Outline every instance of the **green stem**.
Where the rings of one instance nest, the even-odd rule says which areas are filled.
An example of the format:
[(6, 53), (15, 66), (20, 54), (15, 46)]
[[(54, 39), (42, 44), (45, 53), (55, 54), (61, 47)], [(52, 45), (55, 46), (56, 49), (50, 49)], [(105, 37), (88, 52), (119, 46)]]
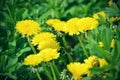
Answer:
[(69, 60), (69, 62), (73, 62), (73, 59), (71, 55), (69, 54), (71, 53), (66, 52), (68, 53), (66, 53)]
[(36, 54), (37, 53), (33, 45), (32, 45), (30, 40), (29, 37), (27, 39), (30, 46), (34, 54)]
[(43, 62), (42, 66), (45, 71), (46, 75), (49, 79), (49, 80), (53, 80), (51, 75), (49, 71), (47, 69), (44, 63)]
[(65, 47), (66, 49), (67, 47), (67, 43), (64, 36), (62, 36), (63, 43)]
[[(50, 72), (49, 72), (44, 64), (42, 64), (43, 69), (45, 70), (46, 74), (49, 79), (50, 80), (52, 80), (52, 76), (50, 74)], [(30, 46), (34, 54), (38, 53), (37, 52), (34, 47), (31, 43), (29, 37), (27, 39)]]
[(80, 44), (81, 44), (82, 50), (83, 48), (84, 54), (87, 58), (88, 56), (88, 54), (86, 50), (84, 45), (83, 44), (81, 39), (80, 36), (77, 36)]
[(7, 80), (8, 77), (6, 76), (4, 80)]
[(60, 72), (57, 67), (54, 61), (52, 61), (52, 63), (56, 73), (56, 76), (59, 77), (60, 76)]
[(115, 71), (114, 74), (114, 80), (116, 80), (118, 76), (118, 71)]
[(90, 36), (89, 32), (87, 32), (89, 33), (85, 32), (86, 37), (87, 37), (89, 49), (89, 54), (92, 55), (91, 52), (92, 54), (91, 48), (91, 44), (92, 46)]
[(39, 80), (43, 80), (42, 79), (40, 75), (36, 69), (36, 74)]
[[(69, 60), (69, 62), (73, 62), (73, 59), (71, 55), (69, 54), (71, 53), (66, 52), (68, 53), (66, 53)], [(62, 37), (63, 43), (64, 45), (67, 50), (67, 43), (65, 39), (65, 36)]]
[(53, 70), (53, 66), (52, 62), (49, 62), (50, 66), (53, 76), (53, 80), (57, 80), (54, 69)]

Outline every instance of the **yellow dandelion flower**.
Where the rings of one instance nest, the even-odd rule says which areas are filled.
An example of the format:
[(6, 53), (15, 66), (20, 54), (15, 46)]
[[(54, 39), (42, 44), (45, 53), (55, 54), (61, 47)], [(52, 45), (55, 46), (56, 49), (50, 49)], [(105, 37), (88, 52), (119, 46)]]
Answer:
[(82, 74), (83, 76), (86, 72), (86, 68), (85, 64), (81, 64), (80, 62), (73, 62), (75, 63), (71, 63), (67, 65), (68, 72), (69, 70), (73, 76), (74, 80), (82, 80)]
[(36, 34), (33, 38), (32, 40), (32, 44), (35, 45), (40, 44), (38, 43), (43, 42), (51, 39), (55, 39), (55, 35), (53, 33), (47, 32), (41, 32), (40, 34)]
[(41, 58), (42, 57), (44, 62), (48, 62), (54, 59), (57, 59), (59, 57), (60, 53), (58, 53), (56, 49), (46, 48), (48, 49), (41, 50), (39, 54), (40, 56), (41, 54)]
[(111, 42), (110, 48), (114, 48), (115, 40), (113, 38)]
[(82, 18), (76, 23), (80, 26), (78, 27), (83, 27), (81, 28), (83, 32), (84, 29), (84, 31), (91, 30), (97, 27), (99, 23), (98, 22), (96, 19), (89, 17), (84, 17), (86, 18)]
[(96, 56), (89, 56), (91, 57), (87, 57), (89, 58), (84, 60), (85, 64), (87, 64), (88, 69), (89, 68), (93, 68), (92, 67), (97, 65), (97, 62), (96, 64), (97, 60), (96, 62), (94, 61), (98, 59), (97, 58)]
[(98, 43), (100, 47), (104, 47), (103, 41), (102, 43), (101, 41)]
[(108, 64), (106, 60), (101, 58), (97, 59), (99, 60), (99, 66), (102, 67), (103, 67), (103, 66)]
[(92, 75), (90, 71), (88, 70), (91, 68), (96, 66), (97, 67), (104, 67), (102, 66), (107, 65), (107, 61), (105, 59), (97, 57), (98, 56), (89, 56), (91, 57), (87, 57), (89, 58), (84, 60), (84, 61), (87, 68), (87, 75), (90, 76)]
[(23, 35), (30, 36), (37, 33), (41, 28), (40, 29), (40, 24), (35, 21), (31, 20), (22, 20), (24, 21), (19, 21), (16, 23), (16, 27), (15, 27), (17, 31)]
[(92, 75), (90, 71), (88, 70), (91, 68), (95, 66), (98, 66), (99, 65), (99, 61), (98, 61), (96, 56), (89, 56), (91, 57), (87, 57), (89, 58), (84, 60), (84, 61), (87, 68), (86, 74), (89, 76), (91, 76)]
[(52, 26), (56, 23), (60, 21), (59, 19), (50, 19), (46, 21), (46, 24), (50, 25), (51, 26)]
[(50, 48), (59, 50), (60, 48), (59, 44), (56, 40), (50, 39), (49, 40), (42, 42), (39, 43), (38, 48), (40, 50), (47, 49), (45, 48)]
[(55, 30), (62, 31), (64, 30), (65, 22), (63, 21), (61, 21), (57, 19), (49, 19), (51, 20), (47, 20), (46, 23), (55, 29)]
[(78, 20), (80, 19), (78, 18), (71, 18), (71, 19), (67, 21), (65, 27), (64, 28), (64, 32), (69, 34), (70, 35), (76, 34), (77, 36), (79, 34), (80, 28), (77, 24)]
[(100, 15), (105, 19), (106, 19), (106, 15), (104, 11), (99, 11), (101, 12), (98, 12), (94, 14), (93, 13), (93, 18), (98, 19), (99, 19), (99, 15)]
[(54, 23), (53, 26), (55, 30), (60, 31), (64, 31), (65, 22), (64, 21), (61, 21)]
[(28, 56), (24, 59), (24, 65), (30, 65), (35, 66), (41, 63), (42, 61), (42, 59), (40, 55), (36, 54), (32, 54)]

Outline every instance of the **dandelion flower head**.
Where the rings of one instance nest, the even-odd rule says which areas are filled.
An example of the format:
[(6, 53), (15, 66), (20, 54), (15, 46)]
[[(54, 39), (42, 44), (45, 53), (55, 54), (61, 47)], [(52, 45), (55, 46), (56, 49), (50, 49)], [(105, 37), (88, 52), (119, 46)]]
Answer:
[(37, 33), (40, 29), (41, 31), (40, 24), (35, 21), (31, 20), (22, 20), (24, 21), (19, 21), (16, 23), (16, 27), (15, 27), (17, 31), (23, 35), (28, 36), (30, 36)]
[(80, 27), (77, 25), (77, 23), (79, 19), (80, 18), (72, 18), (70, 19), (66, 22), (66, 24), (64, 28), (64, 32), (67, 33), (72, 36), (74, 34), (78, 35), (79, 33), (80, 28), (79, 30)]
[(101, 12), (98, 12), (94, 14), (93, 13), (93, 18), (98, 19), (99, 19), (99, 15), (100, 15), (105, 19), (106, 19), (106, 15), (104, 11), (99, 11)]
[(47, 41), (51, 39), (55, 39), (56, 36), (52, 33), (48, 32), (42, 32), (39, 34), (37, 34), (33, 37), (32, 42), (33, 45), (37, 45), (41, 42)]
[(25, 58), (24, 61), (24, 65), (28, 65), (35, 66), (41, 63), (42, 61), (42, 57), (41, 59), (40, 55), (36, 54), (31, 54)]
[(59, 31), (64, 31), (65, 22), (57, 19), (50, 19), (45, 22), (56, 30)]
[(90, 76), (91, 75), (91, 71), (90, 73), (89, 69), (96, 66), (97, 67), (101, 67), (105, 65), (107, 65), (107, 63), (105, 59), (101, 58), (98, 57), (93, 55), (94, 56), (87, 57), (89, 58), (84, 60), (84, 61), (88, 71), (87, 70), (87, 75)]
[(87, 57), (89, 58), (84, 60), (85, 64), (87, 64), (88, 69), (89, 68), (93, 68), (92, 67), (97, 65), (97, 62), (96, 64), (94, 63), (98, 58), (95, 56), (89, 56), (91, 57)]
[(99, 67), (103, 67), (103, 66), (108, 64), (106, 60), (102, 58), (99, 58)]
[(83, 31), (91, 30), (97, 27), (99, 23), (98, 22), (96, 19), (89, 17), (83, 17), (85, 18), (81, 18), (77, 23), (79, 26), (80, 28), (81, 26), (82, 31), (85, 30)]
[(42, 42), (39, 43), (38, 48), (40, 50), (47, 49), (45, 48), (50, 48), (59, 50), (60, 48), (59, 44), (56, 40), (52, 39), (49, 39), (49, 40)]
[(58, 53), (56, 49), (46, 48), (48, 49), (41, 50), (39, 54), (40, 56), (41, 54), (41, 58), (42, 57), (44, 62), (48, 62), (54, 59), (58, 59), (58, 58), (60, 54), (61, 53)]
[(74, 62), (67, 65), (68, 72), (69, 70), (73, 76), (74, 79), (77, 80), (82, 80), (82, 74), (83, 76), (86, 72), (86, 69), (85, 64), (81, 64), (80, 62)]

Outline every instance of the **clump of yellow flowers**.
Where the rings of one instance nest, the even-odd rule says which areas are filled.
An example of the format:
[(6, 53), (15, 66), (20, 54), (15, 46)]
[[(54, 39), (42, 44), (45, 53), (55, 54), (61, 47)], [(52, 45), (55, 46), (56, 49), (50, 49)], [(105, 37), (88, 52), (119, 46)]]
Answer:
[(41, 32), (41, 33), (34, 35), (31, 41), (32, 44), (36, 46), (37, 44), (38, 50), (39, 50), (41, 51), (37, 54), (33, 54), (38, 56), (35, 56), (31, 55), (33, 56), (29, 55), (29, 56), (25, 58), (24, 63), (26, 65), (34, 65), (32, 66), (37, 65), (41, 62), (46, 62), (50, 61), (54, 59), (57, 59), (58, 58), (60, 53), (58, 53), (59, 48), (60, 48), (59, 44), (56, 40), (55, 37), (56, 37), (53, 33), (47, 32)]
[(39, 47), (36, 49), (41, 50), (48, 48), (57, 49), (58, 51), (60, 47), (58, 42), (56, 41), (56, 37), (53, 33), (47, 32), (42, 32), (40, 33), (35, 35), (32, 40), (32, 44), (36, 46), (37, 44), (38, 46)]
[(30, 41), (32, 45), (37, 46), (38, 46), (38, 50), (41, 50), (40, 53), (36, 53), (28, 55), (24, 60), (24, 65), (27, 65), (36, 66), (42, 62), (46, 62), (50, 61), (54, 59), (57, 59), (58, 58), (60, 53), (58, 53), (59, 48), (60, 48), (59, 44), (56, 40), (56, 36), (52, 33), (48, 32), (40, 32), (41, 28), (40, 29), (40, 24), (35, 21), (31, 20), (21, 20), (23, 21), (19, 21), (16, 23), (16, 27), (15, 27), (17, 31), (23, 35), (24, 35), (31, 39)]
[(92, 56), (88, 57), (88, 59), (86, 59), (85, 58), (84, 63), (77, 62), (73, 62), (67, 65), (68, 72), (69, 70), (73, 76), (74, 80), (82, 80), (82, 76), (86, 74), (86, 75), (91, 76), (91, 74), (89, 70), (91, 68), (96, 66), (97, 67), (104, 67), (102, 66), (107, 65), (107, 63), (105, 59), (97, 57), (98, 56)]
[(65, 22), (66, 21), (61, 21), (57, 19), (51, 19), (46, 21), (47, 24), (51, 26), (56, 30), (65, 32), (66, 33), (67, 33), (72, 36), (72, 35), (76, 34), (74, 35), (77, 35), (81, 32), (88, 31), (86, 30), (91, 30), (97, 27), (99, 23), (98, 22), (97, 20), (91, 17), (86, 17), (82, 18), (72, 18)]
[(27, 65), (36, 66), (42, 62), (48, 62), (54, 59), (57, 59), (59, 57), (60, 53), (58, 53), (56, 49), (46, 48), (48, 49), (41, 50), (39, 53), (35, 54), (31, 54), (27, 56), (24, 60), (24, 65)]
[[(40, 27), (40, 24), (32, 20), (25, 20), (17, 22), (16, 26), (16, 30), (23, 35), (27, 36), (28, 38), (30, 37), (31, 41), (30, 39), (31, 44), (37, 48), (39, 52), (37, 53), (31, 54), (27, 56), (24, 60), (24, 65), (35, 66), (36, 66), (43, 62), (48, 62), (59, 58), (60, 54), (58, 51), (60, 50), (60, 46), (58, 41), (57, 43), (56, 35), (50, 32), (43, 32)], [(93, 17), (74, 18), (72, 18), (66, 21), (62, 21), (58, 19), (50, 19), (46, 21), (46, 23), (57, 31), (61, 31), (65, 33), (70, 35), (71, 36), (76, 35), (80, 35), (78, 34), (83, 33), (87, 31), (95, 29), (99, 24), (98, 20), (96, 19), (99, 19), (99, 15), (103, 16), (106, 20), (106, 14), (102, 11), (101, 11), (94, 14)], [(101, 58), (98, 57), (93, 55), (94, 56), (89, 56), (86, 60), (85, 58), (83, 63), (77, 62), (73, 62), (67, 65), (67, 68), (68, 70), (72, 75), (74, 79), (75, 80), (82, 80), (83, 75), (90, 76), (93, 74), (89, 71), (90, 68), (97, 67), (104, 67), (102, 66), (107, 65), (107, 61), (105, 59)], [(115, 43), (114, 39), (112, 39), (110, 47), (112, 48), (114, 47), (114, 43)], [(104, 47), (104, 44), (101, 42), (99, 42), (100, 47)]]

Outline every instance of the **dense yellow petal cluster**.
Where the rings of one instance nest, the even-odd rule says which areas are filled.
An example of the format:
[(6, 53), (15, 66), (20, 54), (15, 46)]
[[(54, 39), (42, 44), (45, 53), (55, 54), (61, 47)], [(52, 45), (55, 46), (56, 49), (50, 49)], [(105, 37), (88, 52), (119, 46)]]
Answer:
[(79, 18), (73, 18), (69, 19), (66, 23), (66, 24), (64, 28), (64, 32), (70, 34), (68, 35), (73, 35), (74, 34), (78, 35), (80, 30), (80, 26), (78, 25), (77, 24), (78, 20), (79, 22)]
[(55, 35), (53, 33), (47, 32), (42, 32), (39, 34), (37, 34), (33, 37), (32, 42), (33, 45), (37, 45), (41, 42), (43, 42), (47, 41), (51, 39), (55, 39)]
[(99, 23), (98, 22), (96, 19), (89, 17), (84, 17), (86, 18), (81, 18), (78, 22), (79, 27), (82, 27), (79, 29), (82, 29), (84, 31), (91, 30), (97, 27)]
[(58, 53), (56, 49), (48, 48), (43, 50), (42, 50), (37, 54), (31, 54), (24, 59), (24, 65), (36, 66), (42, 62), (43, 61), (44, 62), (48, 62), (54, 59), (57, 59), (59, 57), (60, 53)]
[(88, 68), (92, 68), (94, 66), (98, 66), (99, 64), (99, 63), (96, 56), (89, 56), (91, 57), (87, 57), (89, 58), (84, 60), (84, 61), (86, 64)]
[(98, 58), (97, 56), (92, 56), (88, 57), (88, 59), (86, 59), (85, 58), (84, 63), (76, 62), (71, 63), (67, 65), (67, 68), (70, 73), (71, 71), (71, 73), (73, 76), (74, 80), (82, 80), (82, 75), (86, 75), (87, 73), (87, 76), (91, 76), (92, 75), (90, 71), (88, 70), (91, 68), (96, 67), (94, 66), (99, 67), (103, 67), (104, 65), (108, 65), (107, 64), (106, 60), (102, 58)]
[(99, 58), (96, 56), (89, 56), (91, 57), (87, 57), (89, 58), (84, 60), (85, 64), (87, 64), (87, 67), (90, 68), (94, 67), (95, 66), (102, 67), (102, 66), (107, 64), (108, 63), (104, 60), (106, 59)]
[(60, 48), (59, 43), (57, 42), (55, 37), (56, 37), (53, 33), (47, 32), (41, 32), (41, 33), (34, 36), (32, 40), (32, 44), (34, 45), (38, 45), (38, 49), (41, 50), (48, 48), (56, 49), (59, 50)]
[(28, 56), (24, 59), (24, 65), (36, 66), (37, 65), (42, 62), (42, 57), (40, 55), (36, 54), (32, 54)]
[(61, 31), (65, 30), (63, 29), (65, 25), (65, 22), (63, 21), (61, 21), (57, 19), (50, 19), (46, 21), (47, 24), (51, 26), (56, 30)]
[[(110, 45), (110, 48), (114, 48), (115, 42), (115, 40), (113, 38)], [(99, 42), (98, 43), (100, 47), (104, 47), (103, 41), (102, 43), (101, 41)]]
[(42, 50), (48, 48), (56, 49), (59, 50), (60, 48), (59, 44), (56, 40), (52, 39), (48, 39), (50, 40), (44, 41), (39, 43), (38, 48), (38, 50)]
[(31, 20), (22, 20), (24, 21), (19, 21), (16, 23), (16, 27), (15, 27), (17, 31), (23, 35), (28, 36), (30, 36), (37, 33), (40, 29), (41, 31), (40, 24), (35, 21)]
[(46, 21), (47, 24), (51, 26), (55, 25), (53, 24), (56, 23), (60, 22), (60, 20), (58, 19), (50, 19)]
[(41, 50), (39, 54), (43, 59), (44, 62), (48, 62), (54, 59), (57, 59), (59, 57), (60, 53), (58, 53), (56, 49), (46, 48), (48, 49)]
[(101, 58), (97, 59), (99, 60), (99, 67), (103, 67), (103, 66), (108, 64), (105, 59)]
[(67, 65), (67, 69), (70, 71), (73, 76), (74, 80), (82, 80), (82, 75), (84, 75), (85, 74), (87, 69), (86, 68), (85, 64), (82, 64), (78, 62), (73, 62), (75, 63), (71, 63)]
[(87, 57), (89, 58), (84, 60), (84, 61), (87, 68), (87, 73), (89, 77), (91, 74), (89, 70), (91, 68), (96, 66), (97, 67), (104, 67), (102, 66), (107, 65), (107, 63), (105, 59), (99, 58), (96, 56), (89, 56), (91, 57)]
[(98, 19), (99, 19), (99, 15), (100, 15), (105, 19), (106, 19), (106, 15), (104, 11), (99, 11), (101, 12), (98, 12), (94, 14), (93, 13), (93, 18)]
[(52, 26), (52, 28), (53, 26), (55, 30), (62, 31), (69, 34), (69, 35), (73, 35), (76, 34), (77, 35), (81, 32), (88, 31), (86, 30), (91, 30), (97, 27), (98, 25), (98, 21), (95, 19), (90, 17), (87, 17), (83, 18), (72, 18), (65, 22), (63, 21), (61, 21), (57, 19), (51, 19), (46, 21), (47, 24)]

